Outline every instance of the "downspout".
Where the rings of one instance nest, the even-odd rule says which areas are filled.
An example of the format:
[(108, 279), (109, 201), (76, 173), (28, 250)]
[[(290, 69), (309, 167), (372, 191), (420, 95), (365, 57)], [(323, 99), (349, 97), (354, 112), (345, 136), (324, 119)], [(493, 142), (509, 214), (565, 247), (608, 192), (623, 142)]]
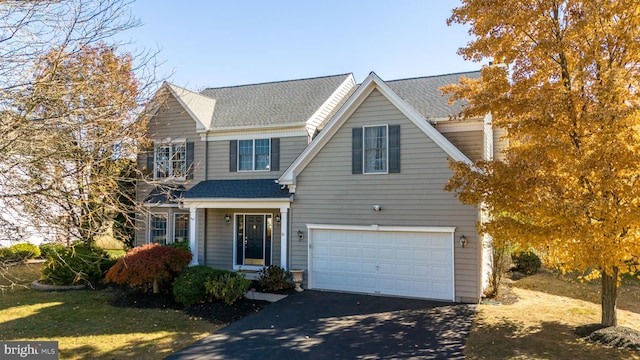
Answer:
[[(208, 210), (206, 207), (204, 210), (203, 237), (203, 266), (204, 264), (206, 267), (207, 257), (208, 221)], [(208, 133), (209, 132), (205, 133), (204, 142), (205, 149), (204, 158), (204, 181), (208, 180), (208, 155), (209, 151), (208, 144)]]
[(208, 210), (209, 209), (205, 208), (204, 211), (203, 236), (203, 258), (202, 265), (206, 266), (207, 258), (207, 233), (208, 225), (207, 227), (208, 221)]

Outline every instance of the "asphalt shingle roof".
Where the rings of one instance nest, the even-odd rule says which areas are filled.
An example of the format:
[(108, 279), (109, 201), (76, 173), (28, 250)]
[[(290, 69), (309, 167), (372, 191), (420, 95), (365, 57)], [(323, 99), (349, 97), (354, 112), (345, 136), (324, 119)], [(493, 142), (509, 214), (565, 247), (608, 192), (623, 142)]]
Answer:
[(172, 187), (160, 186), (156, 187), (151, 191), (147, 197), (144, 202), (147, 203), (153, 203), (153, 204), (174, 202), (178, 199), (182, 197), (183, 192), (185, 191), (185, 187), (181, 185), (176, 186), (178, 187)]
[(443, 86), (451, 84), (457, 84), (461, 77), (476, 78), (480, 77), (479, 71), (424, 77), (388, 81), (384, 81), (393, 91), (421, 114), (426, 120), (437, 120), (446, 119), (459, 113), (464, 105), (464, 101), (458, 101), (451, 105), (448, 104), (449, 96), (441, 93), (438, 89)]
[(202, 181), (183, 194), (184, 199), (219, 198), (256, 199), (263, 199), (288, 198), (291, 196), (288, 189), (282, 189), (282, 186), (276, 183), (276, 179), (234, 179), (232, 180), (212, 180)]
[(211, 129), (235, 127), (279, 125), (299, 123), (304, 124), (342, 83), (351, 75), (349, 73), (331, 76), (257, 84), (205, 89), (200, 94), (216, 100), (216, 106), (211, 123)]

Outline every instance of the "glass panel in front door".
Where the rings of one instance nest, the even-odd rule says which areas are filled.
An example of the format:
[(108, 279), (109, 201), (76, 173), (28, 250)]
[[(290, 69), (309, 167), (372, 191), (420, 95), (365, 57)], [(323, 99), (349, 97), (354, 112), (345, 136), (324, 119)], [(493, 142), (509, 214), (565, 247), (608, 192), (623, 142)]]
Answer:
[(245, 225), (244, 234), (245, 238), (244, 245), (245, 256), (244, 261), (244, 265), (254, 265), (263, 266), (265, 265), (264, 258), (264, 242), (265, 228), (264, 215), (245, 215)]

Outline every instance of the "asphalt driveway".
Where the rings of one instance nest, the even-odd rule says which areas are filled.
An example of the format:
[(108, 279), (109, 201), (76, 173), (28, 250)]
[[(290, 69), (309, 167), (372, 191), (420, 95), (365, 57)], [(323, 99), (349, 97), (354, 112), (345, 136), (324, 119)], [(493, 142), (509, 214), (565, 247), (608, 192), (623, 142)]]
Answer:
[(406, 359), (414, 358), (427, 359), (463, 359), (463, 347), (470, 330), (475, 311), (475, 305), (456, 304), (422, 300), (305, 290), (301, 293), (292, 295), (222, 329), (165, 359), (378, 359), (383, 358)]

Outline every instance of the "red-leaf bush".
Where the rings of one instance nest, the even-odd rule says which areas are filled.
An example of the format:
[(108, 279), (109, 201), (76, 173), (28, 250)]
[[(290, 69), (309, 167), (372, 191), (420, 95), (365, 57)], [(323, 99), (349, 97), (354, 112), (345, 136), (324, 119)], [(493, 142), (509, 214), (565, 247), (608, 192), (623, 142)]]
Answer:
[(170, 285), (183, 269), (187, 267), (192, 257), (191, 253), (188, 251), (158, 244), (149, 244), (143, 246), (137, 247), (129, 251), (125, 257), (119, 259), (114, 266), (110, 268), (106, 275), (105, 281), (112, 283), (148, 289), (152, 286), (154, 294), (160, 292), (161, 285), (166, 284)]

